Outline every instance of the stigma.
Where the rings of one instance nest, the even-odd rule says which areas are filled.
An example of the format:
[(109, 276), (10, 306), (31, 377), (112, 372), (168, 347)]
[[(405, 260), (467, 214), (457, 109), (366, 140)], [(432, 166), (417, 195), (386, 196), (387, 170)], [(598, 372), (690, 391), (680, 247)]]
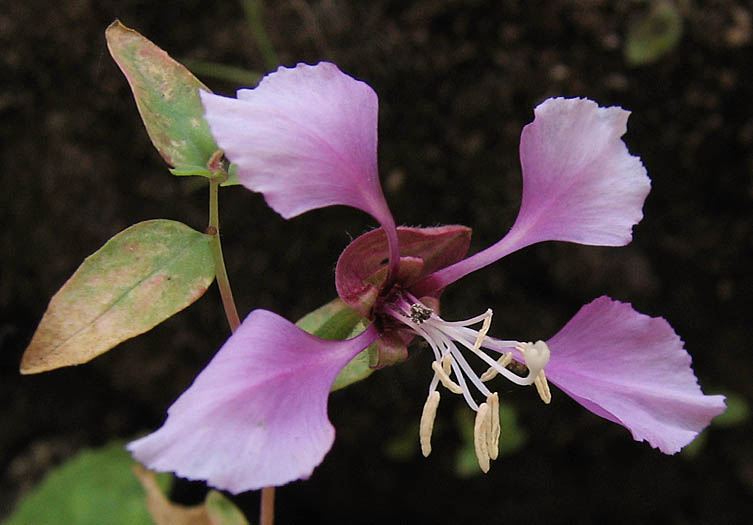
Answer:
[[(533, 343), (497, 339), (487, 336), (491, 323), (493, 313), (490, 308), (482, 314), (463, 321), (446, 321), (408, 292), (402, 291), (383, 307), (383, 313), (408, 328), (416, 335), (424, 339), (432, 349), (434, 356), (431, 366), (433, 374), (420, 422), (419, 439), (423, 456), (431, 454), (431, 437), (440, 398), (439, 385), (455, 394), (462, 395), (466, 403), (476, 414), (474, 426), (474, 448), (481, 470), (486, 473), (490, 467), (490, 460), (497, 459), (500, 433), (499, 410), (499, 395), (488, 388), (486, 383), (499, 375), (520, 386), (534, 385), (540, 398), (547, 404), (551, 401), (551, 394), (544, 370), (549, 360), (550, 352), (544, 340)], [(481, 362), (487, 368), (482, 374), (478, 375), (466, 358), (466, 354)], [(476, 398), (482, 398), (483, 402), (477, 404)], [(470, 327), (481, 324), (479, 330)]]

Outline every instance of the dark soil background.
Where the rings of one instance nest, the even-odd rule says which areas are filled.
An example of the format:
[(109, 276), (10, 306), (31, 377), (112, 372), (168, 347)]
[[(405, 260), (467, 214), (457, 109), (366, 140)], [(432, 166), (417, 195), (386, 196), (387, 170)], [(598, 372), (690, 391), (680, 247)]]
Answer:
[[(388, 1), (269, 1), (263, 19), (283, 64), (332, 60), (346, 72), (371, 84), (380, 96), (380, 169), (387, 197), (398, 222), (411, 225), (466, 224), (474, 228), (473, 252), (494, 242), (512, 225), (520, 199), (518, 137), (537, 103), (552, 95), (583, 96), (632, 110), (626, 142), (645, 164), (654, 183), (631, 246), (605, 249), (552, 242), (525, 249), (451, 287), (444, 296), (445, 318), (466, 318), (492, 306), (495, 311), (494, 335), (528, 339), (548, 338), (585, 303), (604, 293), (632, 304), (641, 312), (667, 318), (685, 341), (704, 391), (734, 393), (753, 403), (752, 323), (753, 187), (753, 9), (745, 1), (678, 1), (684, 35), (673, 50), (652, 64), (630, 68), (622, 54), (629, 25), (648, 10), (640, 1)], [(0, 430), (0, 517), (50, 469), (81, 449), (131, 437), (159, 426), (170, 403), (184, 390), (229, 334), (215, 287), (182, 314), (88, 364), (31, 377), (18, 375), (19, 360), (50, 298), (86, 256), (128, 225), (151, 218), (174, 218), (202, 230), (206, 225), (207, 192), (200, 182), (172, 177), (147, 138), (125, 80), (105, 49), (104, 29), (116, 16), (178, 58), (202, 59), (263, 71), (263, 61), (237, 2), (113, 0), (8, 1), (0, 6), (0, 107), (1, 165), (0, 343), (2, 423)], [(289, 523), (742, 523), (753, 515), (753, 451), (750, 420), (734, 427), (712, 426), (698, 455), (664, 456), (623, 429), (589, 413), (557, 391), (547, 408), (530, 392), (512, 388), (500, 394), (515, 407), (529, 438), (523, 449), (496, 462), (487, 476), (459, 478), (453, 460), (461, 441), (453, 424), (456, 403), (442, 402), (432, 457), (388, 454), (392, 443), (416, 428), (430, 375), (428, 358), (423, 354), (332, 396), (329, 412), (339, 434), (334, 448), (308, 482), (296, 482), (278, 490), (278, 523)], [(241, 314), (262, 306), (294, 319), (334, 297), (333, 264), (350, 239), (375, 225), (364, 214), (344, 208), (323, 209), (286, 222), (266, 207), (261, 197), (239, 187), (222, 191), (221, 212), (226, 259)], [(203, 77), (212, 90), (232, 95), (237, 85)], [(201, 485), (179, 486), (179, 499), (201, 498)], [(257, 494), (235, 498), (254, 520)]]

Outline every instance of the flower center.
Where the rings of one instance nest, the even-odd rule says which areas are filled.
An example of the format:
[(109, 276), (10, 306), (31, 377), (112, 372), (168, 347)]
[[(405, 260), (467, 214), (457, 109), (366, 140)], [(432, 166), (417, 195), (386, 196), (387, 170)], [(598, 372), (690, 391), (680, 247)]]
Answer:
[[(529, 343), (510, 340), (500, 340), (486, 336), (492, 320), (491, 308), (481, 315), (462, 321), (445, 321), (411, 294), (405, 291), (401, 291), (383, 306), (383, 312), (391, 318), (403, 324), (429, 344), (434, 354), (432, 369), (434, 373), (429, 386), (429, 394), (422, 413), (419, 436), (423, 455), (428, 456), (431, 451), (431, 436), (440, 396), (438, 389), (440, 383), (451, 392), (462, 395), (471, 409), (475, 411), (474, 440), (475, 451), (482, 470), (488, 472), (489, 460), (497, 457), (500, 431), (498, 394), (489, 390), (485, 383), (499, 375), (519, 385), (535, 385), (542, 400), (549, 404), (551, 397), (544, 369), (549, 360), (550, 353), (546, 342)], [(488, 369), (479, 376), (466, 359), (462, 350), (474, 355), (486, 364)], [(479, 405), (474, 398), (473, 389), (486, 399)], [(490, 350), (499, 355), (496, 359), (483, 350)], [(525, 367), (518, 361), (514, 361), (515, 356), (525, 361)], [(522, 369), (522, 375), (515, 373), (512, 368)], [(476, 331), (470, 327), (480, 323), (481, 327)]]

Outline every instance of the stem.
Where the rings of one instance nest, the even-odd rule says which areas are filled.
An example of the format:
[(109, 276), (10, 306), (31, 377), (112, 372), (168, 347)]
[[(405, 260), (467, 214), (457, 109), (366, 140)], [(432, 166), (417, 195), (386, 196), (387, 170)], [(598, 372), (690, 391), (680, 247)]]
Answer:
[(260, 521), (260, 525), (273, 525), (274, 521), (274, 509), (275, 487), (266, 487), (262, 489), (261, 500)]
[(242, 0), (241, 2), (250, 30), (265, 63), (267, 69), (274, 69), (279, 64), (279, 60), (275, 52), (265, 27), (262, 17), (264, 6), (262, 0)]
[[(209, 179), (210, 196), (209, 205), (209, 225), (207, 229), (207, 234), (212, 236), (210, 243), (214, 257), (216, 278), (226, 316), (232, 333), (239, 327), (240, 322), (229, 281), (222, 250), (219, 227), (219, 209), (218, 200), (219, 186), (224, 177)], [(260, 525), (274, 525), (274, 499), (275, 487), (266, 487), (262, 489), (261, 500)]]
[(215, 268), (216, 278), (226, 316), (232, 332), (236, 330), (240, 324), (240, 321), (234, 301), (224, 260), (221, 244), (219, 228), (218, 197), (220, 180), (210, 179), (209, 225), (207, 229), (207, 234), (212, 236), (210, 243), (215, 261)]
[(257, 85), (263, 74), (240, 67), (232, 66), (210, 61), (195, 59), (184, 59), (180, 62), (198, 77), (210, 77), (230, 83), (251, 87)]

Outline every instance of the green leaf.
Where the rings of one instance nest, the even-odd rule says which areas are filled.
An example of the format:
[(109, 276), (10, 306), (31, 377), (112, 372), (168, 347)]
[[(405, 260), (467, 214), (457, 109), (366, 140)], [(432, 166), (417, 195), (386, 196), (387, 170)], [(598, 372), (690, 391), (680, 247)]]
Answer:
[[(307, 314), (295, 324), (306, 331), (323, 339), (334, 340), (342, 340), (354, 337), (364, 331), (370, 322), (359, 313), (338, 298)], [(332, 392), (368, 377), (373, 371), (369, 364), (369, 347), (358, 354), (338, 375), (332, 387)]]
[[(395, 461), (407, 461), (412, 459), (418, 454), (420, 449), (419, 434), (419, 421), (415, 420), (406, 424), (400, 433), (391, 435), (387, 441), (383, 443), (383, 451), (386, 456)], [(434, 430), (437, 433), (439, 425), (435, 425)]]
[(99, 525), (103, 523), (112, 525), (248, 525), (248, 521), (232, 502), (220, 493), (213, 490), (209, 492), (203, 504), (187, 507), (170, 502), (165, 495), (173, 479), (169, 474), (156, 475), (135, 463), (122, 442), (114, 442), (101, 449), (83, 451), (49, 473), (39, 485), (23, 497), (13, 514), (3, 525)]
[(39, 485), (23, 497), (12, 515), (4, 525), (67, 525), (71, 524), (82, 525), (152, 525), (153, 522), (145, 505), (142, 487), (132, 473), (133, 461), (122, 443), (113, 443), (102, 449), (82, 452), (49, 473)]
[(173, 175), (178, 176), (198, 176), (211, 177), (212, 175), (211, 171), (208, 168), (200, 166), (191, 166), (185, 165), (178, 168), (172, 168), (169, 170)]
[(655, 62), (674, 49), (680, 41), (683, 23), (681, 15), (676, 7), (670, 1), (657, 1), (652, 6), (649, 12), (630, 27), (625, 42), (624, 53), (626, 61), (633, 66), (639, 66)]
[[(203, 176), (208, 178), (215, 176), (211, 169), (198, 166), (183, 166), (179, 168), (173, 168), (169, 170), (174, 176)], [(237, 165), (231, 164), (228, 171), (227, 179), (220, 184), (220, 186), (229, 186), (240, 185), (237, 174)]]
[(741, 396), (735, 393), (725, 393), (726, 397), (726, 410), (714, 418), (711, 422), (712, 426), (723, 427), (732, 427), (740, 425), (746, 422), (750, 417), (750, 407), (747, 401)]
[(214, 278), (214, 261), (209, 237), (179, 222), (168, 220), (151, 220), (134, 225), (112, 238), (99, 250), (87, 258), (74, 274), (53, 297), (22, 359), (21, 372), (25, 374), (36, 373), (64, 366), (84, 363), (105, 352), (125, 340), (145, 332), (194, 302), (203, 295)]
[[(106, 30), (107, 45), (113, 58), (125, 76), (132, 90), (139, 111), (153, 145), (171, 167), (184, 171), (193, 167), (203, 168), (218, 149), (203, 115), (203, 106), (199, 97), (199, 90), (210, 91), (185, 67), (173, 59), (163, 50), (137, 32), (125, 26), (116, 20)], [(205, 175), (198, 171), (196, 175)]]
[(706, 444), (712, 428), (729, 428), (741, 425), (748, 421), (750, 417), (750, 406), (746, 399), (736, 393), (728, 392), (719, 392), (725, 395), (726, 410), (711, 420), (711, 426), (703, 431), (690, 443), (681, 450), (681, 456), (691, 459), (700, 455)]
[(205, 502), (206, 510), (212, 525), (247, 525), (249, 523), (239, 509), (226, 497), (221, 493), (215, 490), (211, 490), (207, 495)]
[(237, 171), (237, 164), (231, 164), (228, 171), (228, 179), (219, 185), (224, 186), (228, 186), (239, 185), (241, 184), (238, 178)]
[(186, 506), (174, 503), (167, 498), (165, 488), (159, 485), (159, 478), (155, 473), (144, 468), (140, 465), (134, 465), (133, 471), (140, 481), (145, 493), (145, 503), (153, 520), (156, 525), (248, 525), (248, 522), (238, 508), (228, 499), (220, 493), (214, 490), (210, 490), (202, 504), (191, 506)]

